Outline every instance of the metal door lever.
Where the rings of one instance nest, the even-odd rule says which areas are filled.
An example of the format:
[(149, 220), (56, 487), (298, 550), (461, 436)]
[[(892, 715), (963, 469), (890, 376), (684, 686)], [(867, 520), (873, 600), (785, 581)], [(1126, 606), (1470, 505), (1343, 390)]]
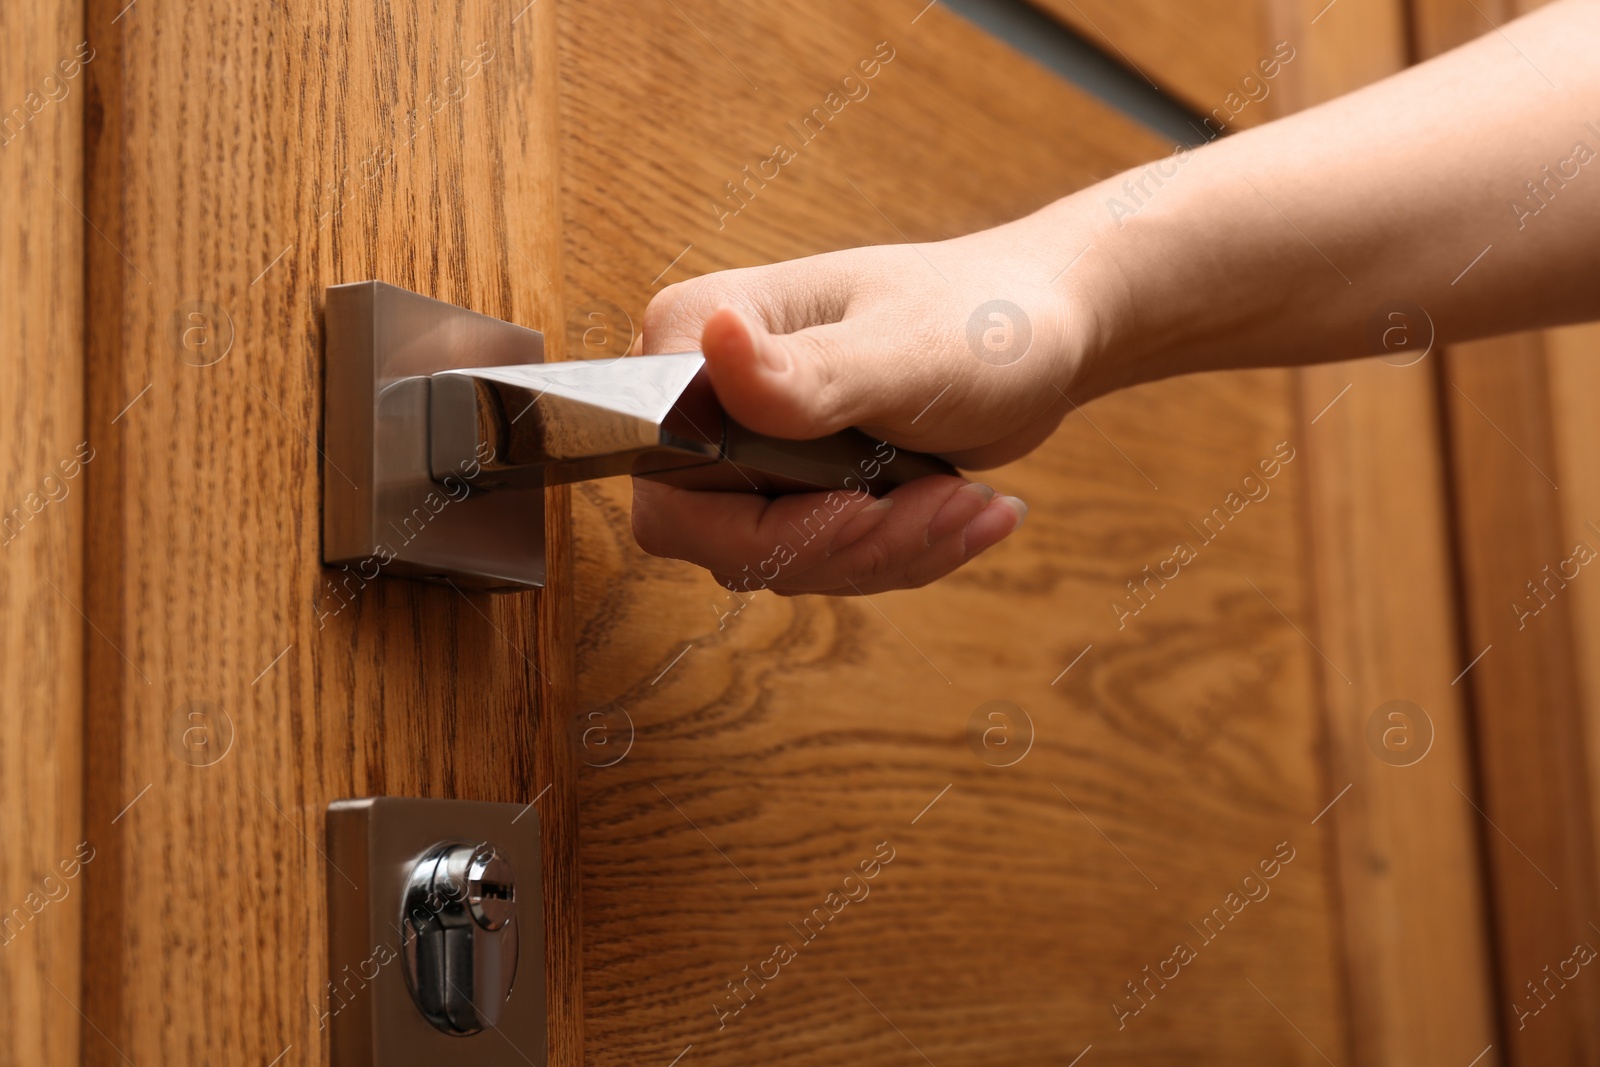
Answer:
[(900, 450), (853, 429), (807, 442), (758, 435), (728, 418), (717, 402), (699, 352), (545, 364), (540, 333), (374, 281), (329, 287), (326, 302), (326, 391), (324, 417), (324, 559), (366, 582), (383, 573), (450, 580), (485, 589), (543, 586), (543, 490), (547, 486), (627, 472), (685, 487), (778, 494), (822, 490), (880, 493), (925, 475), (955, 471), (937, 457)]
[(953, 473), (951, 465), (931, 456), (899, 450), (853, 429), (819, 439), (802, 441), (773, 438), (747, 429), (725, 416), (711, 388), (700, 352), (603, 360), (477, 368), (436, 373), (431, 378), (430, 418), (431, 470), (440, 480), (474, 457), (484, 457), (473, 486), (549, 485), (627, 473), (688, 487), (777, 494), (832, 489), (882, 492), (928, 474)]

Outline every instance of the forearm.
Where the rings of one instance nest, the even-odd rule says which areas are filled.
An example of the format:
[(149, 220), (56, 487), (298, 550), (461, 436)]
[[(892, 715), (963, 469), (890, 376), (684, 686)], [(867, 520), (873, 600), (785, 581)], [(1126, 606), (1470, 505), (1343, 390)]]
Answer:
[(1058, 282), (1072, 311), (1095, 333), (1080, 378), (1083, 396), (1173, 374), (1232, 367), (1322, 362), (1373, 354), (1385, 311), (1407, 301), (1424, 309), (1439, 340), (1455, 340), (1600, 317), (1600, 70), (1587, 58), (1600, 43), (1600, 3), (1565, 0), (1456, 51), (1324, 105), (1084, 190), (1041, 213), (1041, 221), (1060, 224), (1066, 259), (1087, 247), (1082, 260)]

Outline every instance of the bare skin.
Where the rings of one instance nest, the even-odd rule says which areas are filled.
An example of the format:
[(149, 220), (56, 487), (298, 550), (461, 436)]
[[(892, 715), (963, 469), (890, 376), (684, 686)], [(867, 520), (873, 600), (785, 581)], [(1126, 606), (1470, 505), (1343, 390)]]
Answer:
[[(801, 440), (856, 425), (901, 447), (941, 454), (966, 470), (983, 470), (1024, 456), (1049, 436), (1074, 406), (1121, 388), (1174, 375), (1228, 368), (1301, 365), (1373, 355), (1373, 315), (1401, 300), (1425, 308), (1439, 343), (1600, 318), (1600, 62), (1600, 1), (1560, 0), (1462, 48), (1324, 105), (1159, 162), (1075, 193), (1015, 222), (945, 242), (861, 248), (702, 277), (664, 289), (647, 308), (641, 340), (643, 352), (704, 351), (717, 394), (733, 417), (761, 432)], [(740, 588), (847, 595), (925, 585), (1000, 541), (1020, 525), (1027, 506), (960, 477), (929, 477), (877, 499), (853, 501), (765, 585), (750, 585), (748, 567), (791, 539), (789, 525), (820, 505), (820, 494), (770, 500), (750, 494), (691, 492), (636, 480), (633, 531), (647, 552), (692, 561)], [(978, 358), (967, 331), (974, 310), (997, 298), (1020, 306), (1032, 331), (1026, 355), (1009, 363)]]

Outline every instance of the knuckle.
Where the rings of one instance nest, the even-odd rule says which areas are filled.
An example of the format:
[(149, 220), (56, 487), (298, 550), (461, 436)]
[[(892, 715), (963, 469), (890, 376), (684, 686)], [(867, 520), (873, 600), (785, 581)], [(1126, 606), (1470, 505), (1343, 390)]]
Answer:
[(882, 539), (869, 535), (858, 548), (856, 559), (852, 560), (852, 568), (858, 581), (873, 581), (883, 578), (895, 568), (897, 561), (891, 546)]
[(761, 310), (760, 289), (746, 270), (731, 270), (693, 278), (671, 284), (658, 293), (647, 306), (643, 318), (643, 331), (648, 349), (658, 351), (662, 346), (697, 345), (706, 320), (721, 307), (731, 306), (760, 320), (768, 318)]
[(659, 337), (679, 320), (688, 283), (680, 282), (664, 288), (651, 299), (644, 312), (642, 322), (642, 329), (645, 336), (652, 340)]
[(837, 379), (839, 371), (835, 345), (825, 338), (806, 333), (792, 333), (784, 336), (784, 340), (794, 354), (803, 360), (813, 369), (819, 385), (825, 385)]
[(812, 417), (819, 417), (826, 413), (842, 413), (851, 410), (850, 405), (856, 394), (851, 369), (836, 339), (804, 333), (783, 336), (779, 342), (787, 346), (795, 360), (807, 366), (811, 380), (804, 392), (795, 398)]

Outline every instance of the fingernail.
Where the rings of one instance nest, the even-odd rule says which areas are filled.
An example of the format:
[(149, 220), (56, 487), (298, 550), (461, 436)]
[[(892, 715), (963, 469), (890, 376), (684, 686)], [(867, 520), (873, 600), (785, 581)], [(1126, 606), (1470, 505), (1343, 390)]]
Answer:
[(887, 497), (876, 501), (857, 512), (844, 526), (830, 544), (827, 550), (827, 555), (832, 555), (848, 547), (879, 526), (894, 503), (893, 499)]
[(982, 483), (972, 482), (964, 486), (951, 495), (929, 523), (926, 533), (926, 542), (930, 546), (944, 537), (963, 527), (984, 509), (994, 497), (996, 491)]
[(983, 551), (1007, 537), (1021, 526), (1028, 512), (1028, 507), (1025, 502), (1015, 496), (1001, 496), (983, 510), (966, 525), (963, 531), (963, 559)]
[(1013, 496), (1003, 496), (999, 498), (1012, 507), (1017, 514), (1014, 530), (1021, 527), (1029, 512), (1029, 506), (1020, 498)]

